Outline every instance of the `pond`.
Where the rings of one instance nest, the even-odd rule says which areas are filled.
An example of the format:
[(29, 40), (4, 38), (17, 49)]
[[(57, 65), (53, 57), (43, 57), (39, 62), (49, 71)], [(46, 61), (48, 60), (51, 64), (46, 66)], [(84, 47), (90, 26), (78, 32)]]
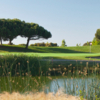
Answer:
[(100, 88), (99, 90), (100, 85), (100, 81), (99, 79), (94, 77), (95, 78), (91, 77), (87, 77), (89, 78), (66, 78), (54, 79), (48, 84), (47, 85), (45, 91), (45, 93), (53, 92), (55, 94), (59, 89), (63, 92), (70, 95), (76, 96), (83, 95), (84, 98), (88, 98), (88, 100), (91, 100), (96, 97), (94, 96), (97, 95), (99, 96), (100, 92)]
[(95, 76), (96, 77), (91, 76), (79, 77), (75, 77), (71, 78), (73, 77), (63, 76), (43, 76), (41, 77), (29, 77), (31, 78), (25, 77), (11, 77), (10, 81), (9, 79), (8, 81), (8, 77), (0, 77), (0, 92), (5, 91), (18, 91), (23, 94), (24, 93), (27, 91), (32, 91), (36, 89), (37, 89), (38, 92), (44, 91), (47, 95), (50, 91), (51, 92), (55, 95), (59, 90), (59, 93), (62, 93), (75, 96), (79, 96), (81, 95), (85, 98), (87, 98), (87, 100), (96, 100), (95, 97), (96, 94), (99, 98), (100, 96), (100, 88), (99, 90), (100, 84), (100, 78)]

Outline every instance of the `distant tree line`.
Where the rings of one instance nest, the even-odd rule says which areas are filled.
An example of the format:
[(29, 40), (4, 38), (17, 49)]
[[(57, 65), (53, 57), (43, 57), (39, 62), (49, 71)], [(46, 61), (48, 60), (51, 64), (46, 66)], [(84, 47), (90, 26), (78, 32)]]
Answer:
[(47, 39), (52, 37), (51, 33), (45, 29), (41, 26), (37, 25), (39, 24), (33, 23), (27, 23), (24, 21), (22, 21), (18, 19), (0, 19), (0, 36), (1, 46), (2, 44), (2, 40), (7, 41), (9, 41), (9, 45), (13, 44), (12, 43), (12, 40), (16, 38), (18, 36), (24, 37), (27, 38), (26, 49), (28, 48), (29, 42), (31, 40), (37, 40), (42, 38), (43, 39)]
[(87, 42), (82, 45), (84, 46), (89, 46), (91, 42), (93, 46), (94, 45), (100, 45), (100, 29), (97, 29), (96, 34), (95, 32), (95, 36), (92, 41), (88, 42), (87, 40)]
[(38, 43), (30, 44), (30, 46), (40, 46), (49, 47), (53, 47), (57, 46), (57, 43), (50, 43), (52, 42), (48, 43), (49, 42), (45, 43), (44, 42), (42, 43)]
[(81, 46), (81, 42), (79, 45), (77, 42), (76, 46)]
[(93, 43), (90, 41), (88, 42), (87, 40), (87, 42), (82, 45), (85, 46), (90, 46), (90, 43)]

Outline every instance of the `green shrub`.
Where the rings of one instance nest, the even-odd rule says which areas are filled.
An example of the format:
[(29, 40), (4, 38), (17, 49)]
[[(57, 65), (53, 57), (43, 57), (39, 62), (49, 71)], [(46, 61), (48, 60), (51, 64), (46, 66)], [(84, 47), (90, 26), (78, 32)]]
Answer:
[(16, 45), (12, 43), (10, 43), (12, 44), (8, 43), (8, 45)]
[(34, 46), (37, 46), (37, 43), (35, 43)]
[(87, 40), (87, 42), (82, 45), (84, 46), (90, 46), (91, 40), (89, 43)]
[(30, 46), (36, 46), (34, 44), (30, 44)]
[(26, 46), (26, 44), (18, 44), (21, 46)]
[(100, 39), (99, 41), (95, 40), (96, 41), (92, 41), (92, 45), (100, 45)]
[(29, 45), (31, 46), (43, 46), (50, 47), (57, 46), (57, 43), (50, 43), (52, 42), (48, 43), (49, 42), (45, 43), (44, 42), (42, 43), (37, 43)]

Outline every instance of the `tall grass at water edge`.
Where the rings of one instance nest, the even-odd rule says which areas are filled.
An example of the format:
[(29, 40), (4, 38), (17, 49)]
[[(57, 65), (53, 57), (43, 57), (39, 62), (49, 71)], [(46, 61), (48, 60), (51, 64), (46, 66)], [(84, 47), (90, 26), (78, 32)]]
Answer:
[[(59, 85), (57, 82), (58, 79), (63, 78), (65, 86), (66, 89), (66, 83), (65, 79), (72, 79), (75, 83), (74, 79), (79, 78), (83, 79), (81, 80), (87, 79), (90, 77), (92, 77), (92, 82), (88, 88), (89, 91), (89, 87), (93, 87), (94, 89), (94, 93), (92, 90), (87, 92), (87, 94), (86, 95), (86, 90), (84, 89), (86, 85), (84, 80), (83, 82), (82, 90), (77, 91), (77, 89), (75, 90), (74, 88), (79, 88), (73, 84), (73, 91), (73, 92), (77, 93), (78, 91), (78, 97), (79, 95), (81, 100), (84, 98), (88, 100), (99, 100), (100, 96), (99, 85), (99, 73), (100, 75), (99, 63), (96, 64), (90, 67), (89, 68), (88, 63), (87, 61), (85, 66), (82, 66), (82, 62), (80, 62), (80, 66), (76, 60), (76, 66), (72, 66), (74, 65), (71, 63), (70, 64), (65, 66), (61, 66), (61, 64), (57, 65), (57, 62), (56, 64), (52, 61), (41, 61), (42, 58), (34, 56), (33, 57), (29, 57), (24, 55), (6, 55), (4, 56), (0, 56), (0, 93), (2, 93), (5, 91), (10, 93), (10, 94), (14, 92), (18, 92), (21, 94), (27, 94), (27, 95), (31, 92), (33, 93), (45, 91), (47, 87), (46, 88), (46, 84), (48, 84), (52, 81), (55, 80), (59, 89), (60, 89)], [(72, 86), (68, 85), (68, 92), (67, 90), (68, 95), (73, 95), (72, 90), (71, 92), (71, 87)], [(65, 91), (64, 93), (66, 93)]]
[[(24, 55), (7, 55), (3, 56), (0, 56), (0, 80), (2, 83), (0, 83), (4, 86), (4, 83), (5, 85), (5, 88), (8, 92), (8, 87), (11, 93), (13, 91), (13, 87), (10, 87), (14, 85), (11, 82), (19, 84), (19, 83), (15, 81), (19, 81), (22, 85), (23, 83), (23, 88), (24, 86), (23, 82), (20, 81), (23, 80), (24, 80), (24, 77), (26, 81), (27, 79), (27, 83), (26, 84), (28, 84), (28, 81), (29, 83), (31, 77), (34, 76), (32, 77), (37, 77), (37, 76), (41, 77), (42, 80), (42, 74), (45, 75), (47, 70), (49, 66), (47, 68), (46, 64), (48, 63), (44, 62), (46, 63), (42, 62), (40, 64), (40, 60), (41, 58), (35, 56), (31, 57), (33, 56), (29, 57)], [(1, 87), (0, 91), (1, 93), (1, 90), (4, 90), (4, 88), (2, 89)], [(4, 82), (3, 84), (4, 79), (6, 82), (5, 84)], [(10, 83), (8, 84), (6, 85), (6, 83), (7, 83)], [(16, 89), (18, 89), (17, 87)], [(42, 70), (44, 71), (41, 71)], [(8, 85), (10, 86), (7, 86)]]

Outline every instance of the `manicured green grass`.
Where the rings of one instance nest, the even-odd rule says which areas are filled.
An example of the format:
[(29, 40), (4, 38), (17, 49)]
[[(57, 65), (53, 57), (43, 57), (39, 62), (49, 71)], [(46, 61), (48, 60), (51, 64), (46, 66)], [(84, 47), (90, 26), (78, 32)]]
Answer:
[(6, 55), (11, 54), (18, 55), (22, 55), (23, 54), (29, 56), (39, 56), (43, 58), (44, 59), (53, 59), (51, 58), (56, 59), (63, 59), (76, 60), (96, 60), (100, 61), (100, 59), (90, 58), (85, 58), (88, 57), (95, 57), (100, 55), (100, 53), (32, 53), (26, 52), (28, 53), (14, 52), (11, 52), (7, 53), (0, 53), (0, 55)]
[[(56, 59), (65, 59), (80, 60), (91, 60), (88, 58), (85, 57), (99, 56), (100, 54), (100, 45), (95, 46), (91, 46), (91, 54), (90, 51), (90, 46), (86, 46), (74, 47), (43, 47), (29, 46), (28, 49), (25, 49), (25, 46), (13, 45), (3, 45), (1, 46), (0, 47), (0, 54), (2, 55), (9, 54), (7, 53), (12, 54), (19, 54), (17, 55), (22, 54), (24, 54), (30, 56), (37, 55), (44, 58), (49, 59), (47, 58), (53, 59), (51, 58)], [(100, 60), (98, 59), (92, 58), (90, 59), (92, 60)]]
[[(0, 46), (0, 51), (3, 52), (31, 52), (46, 53), (89, 53), (90, 51), (90, 46), (83, 46), (75, 47), (77, 46), (69, 47), (41, 47), (33, 46), (29, 46), (27, 50), (26, 51), (25, 46), (15, 45), (8, 45), (2, 44), (4, 45)], [(98, 46), (91, 46), (91, 52), (94, 53), (100, 53), (100, 45), (96, 45)]]

